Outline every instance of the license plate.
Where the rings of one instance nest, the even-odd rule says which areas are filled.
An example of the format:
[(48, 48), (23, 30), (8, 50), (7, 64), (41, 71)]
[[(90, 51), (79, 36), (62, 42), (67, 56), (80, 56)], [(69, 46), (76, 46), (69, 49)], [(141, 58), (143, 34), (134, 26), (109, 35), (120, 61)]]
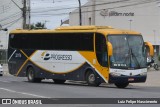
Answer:
[(134, 81), (134, 78), (128, 78), (128, 81)]

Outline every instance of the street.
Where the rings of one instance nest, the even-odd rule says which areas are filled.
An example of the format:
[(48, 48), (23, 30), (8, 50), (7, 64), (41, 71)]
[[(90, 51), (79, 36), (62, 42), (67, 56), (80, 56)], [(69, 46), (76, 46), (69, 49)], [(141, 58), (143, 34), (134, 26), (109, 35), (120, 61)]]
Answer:
[(121, 98), (159, 98), (160, 94), (160, 87), (150, 87), (140, 86), (136, 86), (136, 84), (128, 86), (126, 89), (119, 89), (117, 88), (113, 85), (108, 85), (104, 84), (99, 87), (94, 87), (88, 86), (82, 82), (68, 82), (64, 84), (53, 84), (55, 83), (51, 81), (53, 80), (45, 80), (40, 83), (29, 83), (26, 78), (17, 77), (11, 76), (4, 76), (0, 78), (0, 97), (3, 98), (29, 98), (33, 97), (48, 98), (96, 98)]
[[(119, 89), (114, 86), (115, 85), (109, 84), (103, 84), (99, 87), (94, 87), (88, 86), (83, 82), (78, 82), (68, 81), (64, 84), (56, 84), (51, 80), (44, 80), (40, 83), (28, 83), (27, 78), (19, 77), (15, 77), (8, 74), (1, 77), (0, 78), (0, 98), (160, 98), (160, 90), (159, 81), (156, 82), (158, 83), (150, 83), (153, 82), (156, 78), (157, 77), (151, 78), (155, 76), (159, 77), (160, 72), (158, 71), (152, 71), (148, 73), (148, 78), (146, 82), (147, 83), (143, 83), (137, 84), (139, 83), (130, 84), (127, 88), (123, 89)], [(91, 105), (86, 106), (88, 105), (83, 106), (77, 105), (77, 107), (86, 107), (91, 106)], [(65, 107), (69, 107), (74, 105), (65, 105)], [(123, 107), (128, 105), (124, 104), (126, 105), (121, 104)], [(97, 107), (96, 105), (92, 105), (92, 106)], [(116, 106), (114, 105), (109, 105), (112, 106)], [(57, 106), (61, 106), (63, 105), (59, 105)], [(101, 105), (102, 107), (105, 105)], [(150, 106), (152, 105), (147, 105)]]

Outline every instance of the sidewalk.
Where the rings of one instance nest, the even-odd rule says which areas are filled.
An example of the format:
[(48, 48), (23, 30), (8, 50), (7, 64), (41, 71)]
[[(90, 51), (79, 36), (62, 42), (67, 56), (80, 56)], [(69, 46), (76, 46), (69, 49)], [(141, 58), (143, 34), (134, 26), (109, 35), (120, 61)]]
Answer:
[(8, 69), (8, 65), (7, 64), (3, 64), (3, 67), (4, 75), (9, 75)]
[(147, 79), (145, 83), (131, 83), (131, 85), (140, 86), (154, 87), (160, 87), (160, 71), (159, 71), (151, 70), (153, 71), (148, 71), (147, 75)]

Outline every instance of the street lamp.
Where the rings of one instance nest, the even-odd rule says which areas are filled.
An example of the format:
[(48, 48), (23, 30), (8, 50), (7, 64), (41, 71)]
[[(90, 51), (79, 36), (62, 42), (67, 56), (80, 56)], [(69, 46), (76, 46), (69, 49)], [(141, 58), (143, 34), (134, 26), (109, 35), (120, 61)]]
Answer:
[(81, 2), (82, 1), (78, 0), (79, 4), (79, 23), (80, 27), (82, 24), (82, 20), (81, 7)]
[(154, 52), (156, 52), (156, 36), (155, 38), (156, 34), (156, 30), (153, 30), (154, 36)]
[(131, 19), (129, 20), (130, 24), (130, 31), (132, 26), (132, 21), (134, 20)]

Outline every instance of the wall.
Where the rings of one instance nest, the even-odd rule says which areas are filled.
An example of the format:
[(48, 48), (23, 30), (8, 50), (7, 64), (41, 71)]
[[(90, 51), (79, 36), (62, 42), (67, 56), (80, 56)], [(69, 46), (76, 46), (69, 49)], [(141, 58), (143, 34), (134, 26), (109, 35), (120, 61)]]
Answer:
[[(125, 2), (115, 2), (119, 0), (101, 0), (103, 1), (96, 0), (96, 4), (95, 10), (93, 10), (93, 6), (91, 2), (87, 3), (84, 8), (83, 6), (82, 9), (82, 19), (83, 25), (89, 25), (89, 18), (93, 19), (93, 12), (95, 12), (95, 25), (98, 25), (111, 26), (115, 28), (125, 29), (129, 29), (137, 31), (142, 33), (143, 36), (145, 41), (149, 41), (150, 42), (154, 45), (160, 45), (160, 1), (150, 0), (150, 2), (146, 0), (132, 0)], [(70, 13), (70, 25), (78, 25), (79, 21), (78, 10), (76, 10)], [(111, 12), (117, 12), (117, 14), (111, 14)]]

